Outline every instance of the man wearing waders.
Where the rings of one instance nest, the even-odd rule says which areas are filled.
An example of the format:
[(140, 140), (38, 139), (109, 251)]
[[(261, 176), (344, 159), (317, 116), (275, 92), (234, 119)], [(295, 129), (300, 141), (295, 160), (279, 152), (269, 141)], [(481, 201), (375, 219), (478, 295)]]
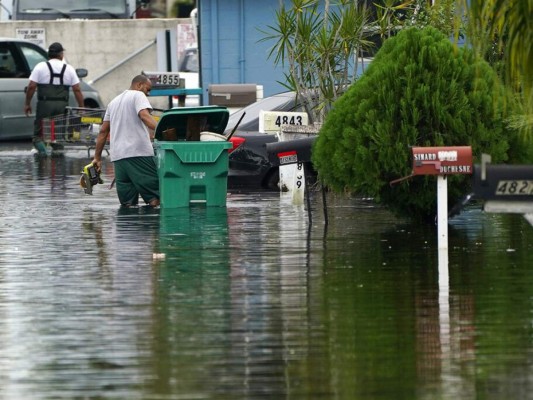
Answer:
[(33, 70), (29, 78), (29, 84), (27, 88), (24, 109), (26, 116), (30, 115), (32, 111), (31, 106), (31, 100), (37, 89), (37, 100), (36, 118), (34, 124), (34, 129), (33, 144), (40, 154), (46, 154), (46, 149), (43, 141), (42, 124), (42, 119), (63, 114), (68, 105), (69, 95), (69, 89), (71, 86), (79, 107), (84, 107), (84, 100), (79, 83), (80, 81), (73, 67), (65, 63), (63, 60), (64, 49), (60, 43), (55, 42), (50, 45), (48, 51), (48, 56), (49, 60), (38, 63)]

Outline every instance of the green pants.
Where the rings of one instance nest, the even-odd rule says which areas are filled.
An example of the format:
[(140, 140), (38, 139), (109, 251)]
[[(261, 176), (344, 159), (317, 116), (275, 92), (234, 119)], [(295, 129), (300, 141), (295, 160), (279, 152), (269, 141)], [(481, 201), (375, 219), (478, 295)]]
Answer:
[(125, 206), (133, 206), (138, 205), (139, 194), (146, 204), (155, 199), (159, 199), (159, 184), (157, 168), (155, 161), (155, 157), (132, 157), (119, 160), (114, 162), (117, 195), (121, 204)]
[(36, 114), (36, 118), (34, 124), (34, 136), (38, 136), (42, 138), (43, 134), (42, 129), (42, 120), (45, 118), (55, 117), (64, 114), (66, 106), (68, 106), (68, 102), (62, 101), (38, 101), (37, 105)]

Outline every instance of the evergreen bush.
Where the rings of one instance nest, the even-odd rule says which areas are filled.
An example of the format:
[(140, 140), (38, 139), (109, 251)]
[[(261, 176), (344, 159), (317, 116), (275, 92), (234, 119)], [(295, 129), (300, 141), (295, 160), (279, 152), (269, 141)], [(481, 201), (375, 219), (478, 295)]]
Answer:
[[(405, 29), (396, 36), (386, 40), (367, 70), (334, 105), (326, 119), (313, 149), (313, 162), (322, 182), (336, 191), (347, 191), (371, 197), (404, 215), (423, 217), (435, 216), (436, 210), (436, 177), (417, 176), (390, 187), (390, 181), (411, 174), (411, 157), (410, 146), (471, 146), (476, 160), (484, 153), (490, 154), (494, 163), (508, 161), (512, 154), (520, 161), (525, 152), (517, 138), (517, 134), (504, 121), (513, 108), (511, 102), (496, 74), (486, 62), (477, 57), (469, 48), (456, 48), (446, 36), (433, 27)], [(455, 175), (448, 178), (449, 205), (468, 194), (471, 177)]]

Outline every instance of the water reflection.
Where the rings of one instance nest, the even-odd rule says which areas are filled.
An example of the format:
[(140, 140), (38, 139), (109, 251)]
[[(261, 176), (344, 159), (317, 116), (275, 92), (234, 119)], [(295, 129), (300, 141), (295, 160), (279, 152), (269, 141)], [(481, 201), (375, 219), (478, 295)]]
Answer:
[[(485, 214), (475, 205), (449, 222), (449, 252), (437, 251), (437, 227), (398, 218), (369, 201), (328, 194), (328, 224), (326, 229), (321, 194), (312, 195), (312, 224), (304, 205), (296, 206), (278, 193), (229, 193), (227, 207), (195, 207), (173, 210), (142, 208), (120, 209), (114, 190), (98, 184), (92, 196), (86, 196), (78, 185), (80, 170), (88, 161), (85, 155), (37, 160), (23, 152), (1, 152), (2, 202), (0, 216), (0, 398), (247, 398), (454, 399), (458, 398), (531, 399), (533, 284), (533, 230), (522, 217)], [(104, 181), (112, 181), (112, 165), (106, 163)]]

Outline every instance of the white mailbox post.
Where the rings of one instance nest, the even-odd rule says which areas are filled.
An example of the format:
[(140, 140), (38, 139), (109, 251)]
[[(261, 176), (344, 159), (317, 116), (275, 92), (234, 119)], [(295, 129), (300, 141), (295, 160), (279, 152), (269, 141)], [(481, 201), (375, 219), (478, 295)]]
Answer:
[[(277, 133), (279, 141), (286, 141), (305, 137), (309, 136), (296, 131), (298, 127), (307, 127), (309, 122), (308, 114), (304, 112), (261, 111), (259, 121), (259, 131), (266, 133)], [(303, 195), (305, 187), (305, 175), (303, 169), (304, 167), (302, 163), (281, 163), (279, 169), (279, 183), (280, 191), (289, 193), (292, 197), (294, 204), (303, 204)]]
[(438, 237), (438, 245), (439, 249), (448, 248), (448, 213), (447, 184), (446, 175), (462, 174), (473, 174), (473, 167), (472, 148), (468, 146), (445, 147), (441, 146), (439, 147), (412, 147), (412, 175), (437, 175)]

